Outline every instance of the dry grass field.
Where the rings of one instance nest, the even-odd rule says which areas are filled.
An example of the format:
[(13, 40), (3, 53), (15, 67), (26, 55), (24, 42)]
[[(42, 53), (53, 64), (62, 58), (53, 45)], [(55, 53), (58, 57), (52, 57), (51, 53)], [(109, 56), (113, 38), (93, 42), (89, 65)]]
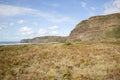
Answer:
[(52, 43), (34, 44), (24, 45), (4, 46), (0, 46), (0, 80), (120, 80), (120, 43), (116, 42), (68, 42), (64, 43)]

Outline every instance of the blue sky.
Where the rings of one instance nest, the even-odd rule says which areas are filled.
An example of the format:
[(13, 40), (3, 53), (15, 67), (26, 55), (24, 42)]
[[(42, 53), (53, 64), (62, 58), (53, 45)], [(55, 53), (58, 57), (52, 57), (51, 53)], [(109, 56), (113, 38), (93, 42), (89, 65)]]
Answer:
[(87, 19), (92, 16), (109, 14), (114, 13), (120, 13), (120, 0), (0, 0), (0, 41), (18, 41), (25, 38), (32, 38), (42, 36), (49, 36), (53, 35), (60, 36), (68, 36), (71, 30), (75, 28), (76, 24), (77, 24), (83, 20)]

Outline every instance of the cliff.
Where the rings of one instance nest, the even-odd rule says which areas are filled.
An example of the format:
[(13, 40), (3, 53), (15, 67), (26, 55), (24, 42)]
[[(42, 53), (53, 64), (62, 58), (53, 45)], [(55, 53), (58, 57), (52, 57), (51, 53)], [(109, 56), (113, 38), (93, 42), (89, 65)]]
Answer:
[(45, 36), (41, 37), (37, 37), (32, 39), (25, 39), (21, 40), (21, 43), (41, 43), (54, 42), (65, 42), (67, 38), (67, 37), (53, 36)]
[(113, 14), (98, 16), (91, 17), (87, 20), (85, 20), (76, 25), (77, 26), (73, 29), (68, 37), (52, 36), (37, 37), (32, 39), (24, 39), (20, 41), (23, 43), (39, 43), (54, 42), (58, 42), (73, 41), (82, 41), (95, 40), (99, 41), (100, 40), (120, 40), (120, 13), (117, 13)]
[(109, 39), (120, 39), (120, 13), (114, 13), (116, 14), (112, 14), (100, 16), (96, 16), (92, 17), (87, 20), (85, 20), (76, 25), (75, 29), (72, 30), (67, 40), (70, 41), (79, 41), (94, 40), (99, 40), (106, 39), (104, 40)]

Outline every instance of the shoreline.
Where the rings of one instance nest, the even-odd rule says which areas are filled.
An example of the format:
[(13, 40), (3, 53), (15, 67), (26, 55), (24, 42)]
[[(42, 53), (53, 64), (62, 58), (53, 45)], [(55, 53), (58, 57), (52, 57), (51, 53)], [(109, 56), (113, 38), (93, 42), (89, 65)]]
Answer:
[(31, 44), (33, 43), (26, 43), (14, 42), (8, 42), (10, 43), (6, 42), (0, 42), (0, 46), (4, 46), (17, 45), (22, 45)]

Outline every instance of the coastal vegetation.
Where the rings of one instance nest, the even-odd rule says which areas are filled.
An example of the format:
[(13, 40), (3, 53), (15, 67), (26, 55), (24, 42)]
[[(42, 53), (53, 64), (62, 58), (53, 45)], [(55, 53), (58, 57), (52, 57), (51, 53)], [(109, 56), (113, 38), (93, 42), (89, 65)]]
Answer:
[(21, 42), (24, 43), (33, 43), (31, 44), (14, 45), (0, 46), (0, 80), (120, 80), (120, 13), (115, 13), (117, 14), (112, 14), (101, 16), (95, 16), (83, 21), (76, 26), (71, 32), (69, 36), (64, 37), (58, 36), (50, 36), (36, 37), (32, 39), (22, 39)]
[(108, 42), (102, 41), (104, 42), (90, 41), (86, 41), (82, 42), (77, 42), (53, 43), (30, 44), (24, 45), (1, 46), (0, 47), (0, 80), (119, 80), (120, 78), (120, 42)]

